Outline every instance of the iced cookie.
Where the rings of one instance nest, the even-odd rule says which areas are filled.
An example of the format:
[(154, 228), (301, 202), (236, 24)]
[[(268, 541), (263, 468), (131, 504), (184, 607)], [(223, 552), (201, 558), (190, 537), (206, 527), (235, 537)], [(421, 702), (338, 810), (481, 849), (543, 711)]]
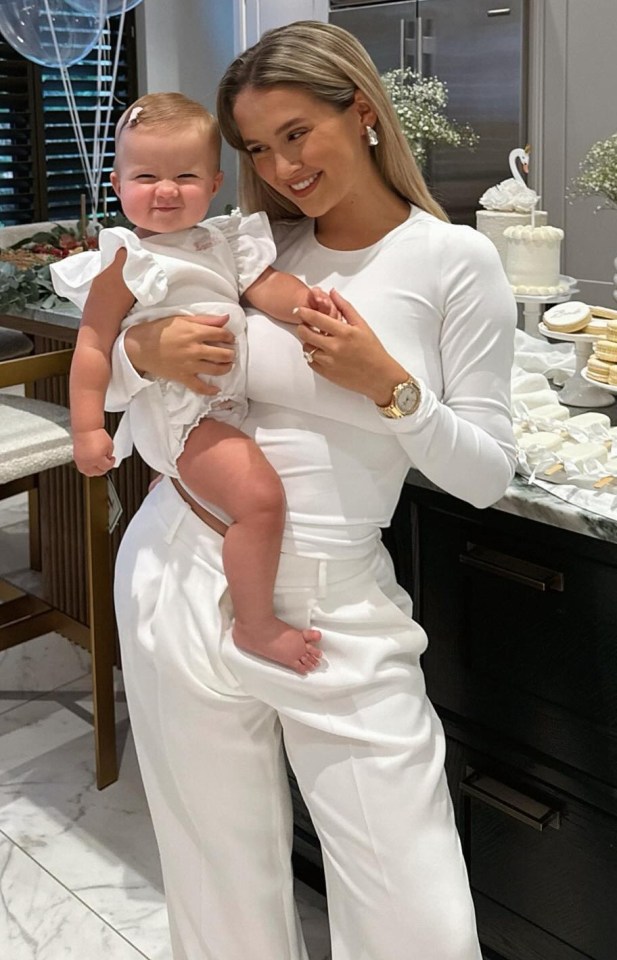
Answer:
[(597, 317), (603, 318), (609, 320), (617, 320), (617, 310), (612, 309), (599, 306), (591, 306), (590, 309), (592, 316)]
[(599, 382), (607, 383), (612, 364), (604, 361), (592, 355), (588, 360), (586, 370), (587, 374), (590, 378)]
[(567, 333), (579, 332), (590, 322), (592, 315), (588, 305), (579, 301), (570, 301), (552, 307), (543, 313), (542, 321), (547, 328), (556, 332)]
[(610, 363), (617, 363), (617, 342), (614, 342), (608, 339), (599, 339), (594, 343), (593, 348), (595, 356), (604, 361)]
[(587, 335), (592, 335), (601, 338), (607, 337), (608, 320), (593, 317), (581, 332)]

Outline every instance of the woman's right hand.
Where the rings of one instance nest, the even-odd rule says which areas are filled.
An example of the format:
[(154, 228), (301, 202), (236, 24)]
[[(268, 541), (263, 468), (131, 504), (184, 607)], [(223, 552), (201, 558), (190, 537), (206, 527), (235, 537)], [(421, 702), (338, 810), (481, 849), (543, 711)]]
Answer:
[(125, 335), (125, 347), (129, 360), (139, 373), (146, 373), (158, 378), (182, 383), (197, 394), (214, 395), (219, 392), (218, 388), (199, 379), (200, 374), (214, 377), (223, 375), (231, 371), (235, 358), (234, 335), (225, 328), (229, 316), (174, 316), (134, 325), (128, 328)]

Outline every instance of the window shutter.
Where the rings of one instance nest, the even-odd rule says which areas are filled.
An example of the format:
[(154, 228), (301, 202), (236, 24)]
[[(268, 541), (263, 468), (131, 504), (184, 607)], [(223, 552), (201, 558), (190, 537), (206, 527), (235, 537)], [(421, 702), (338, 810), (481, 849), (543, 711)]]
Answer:
[[(59, 70), (33, 65), (0, 39), (0, 221), (6, 225), (47, 220), (77, 219), (80, 215), (81, 196), (87, 193), (87, 185)], [(125, 20), (110, 129), (111, 143), (106, 152), (102, 186), (107, 186), (113, 160), (113, 129), (124, 108), (136, 97), (136, 70), (133, 14), (128, 14)], [(70, 68), (72, 84), (88, 152), (91, 157), (97, 93), (97, 51), (93, 50), (83, 62)], [(119, 17), (109, 19), (101, 41), (109, 78), (116, 45)], [(116, 199), (109, 190), (108, 209), (110, 213), (119, 208)], [(105, 105), (108, 82), (103, 88), (103, 101)]]
[(20, 55), (0, 37), (0, 220), (6, 224), (25, 223), (37, 219), (40, 207), (39, 184), (41, 173), (37, 141), (36, 66)]

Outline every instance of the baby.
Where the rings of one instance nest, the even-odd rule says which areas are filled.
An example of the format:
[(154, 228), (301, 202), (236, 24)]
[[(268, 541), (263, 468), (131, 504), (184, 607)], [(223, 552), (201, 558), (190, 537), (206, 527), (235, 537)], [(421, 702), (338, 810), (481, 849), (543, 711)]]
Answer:
[[(199, 500), (216, 505), (232, 519), (223, 543), (223, 562), (234, 610), (233, 638), (238, 647), (304, 674), (319, 665), (319, 631), (296, 629), (274, 616), (273, 594), (286, 508), (280, 479), (255, 443), (239, 429), (246, 412), (246, 328), (239, 298), (279, 320), (294, 323), (294, 308), (309, 304), (309, 289), (299, 279), (271, 268), (277, 253), (265, 214), (213, 218), (201, 224), (224, 176), (219, 170), (220, 136), (216, 121), (202, 106), (178, 93), (147, 94), (126, 110), (116, 129), (116, 157), (111, 183), (135, 232), (118, 227), (100, 231), (98, 252), (78, 254), (52, 266), (55, 290), (83, 309), (70, 378), (70, 401), (75, 463), (85, 475), (102, 475), (115, 465), (113, 442), (104, 428), (104, 400), (110, 377), (110, 352), (121, 327), (176, 314), (220, 316), (236, 339), (236, 359), (231, 373), (214, 379), (221, 392), (214, 397), (204, 397), (177, 383), (157, 380), (134, 397), (115, 435), (116, 459), (127, 455), (133, 444), (152, 469), (175, 478)], [(325, 294), (319, 293), (320, 309), (338, 315)]]

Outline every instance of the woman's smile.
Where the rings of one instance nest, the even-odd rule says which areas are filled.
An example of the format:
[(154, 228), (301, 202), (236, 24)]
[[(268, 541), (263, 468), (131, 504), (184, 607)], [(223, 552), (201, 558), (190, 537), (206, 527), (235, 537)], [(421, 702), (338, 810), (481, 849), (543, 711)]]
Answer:
[(320, 173), (316, 173), (297, 181), (288, 183), (288, 186), (295, 195), (305, 197), (317, 183), (320, 177)]

